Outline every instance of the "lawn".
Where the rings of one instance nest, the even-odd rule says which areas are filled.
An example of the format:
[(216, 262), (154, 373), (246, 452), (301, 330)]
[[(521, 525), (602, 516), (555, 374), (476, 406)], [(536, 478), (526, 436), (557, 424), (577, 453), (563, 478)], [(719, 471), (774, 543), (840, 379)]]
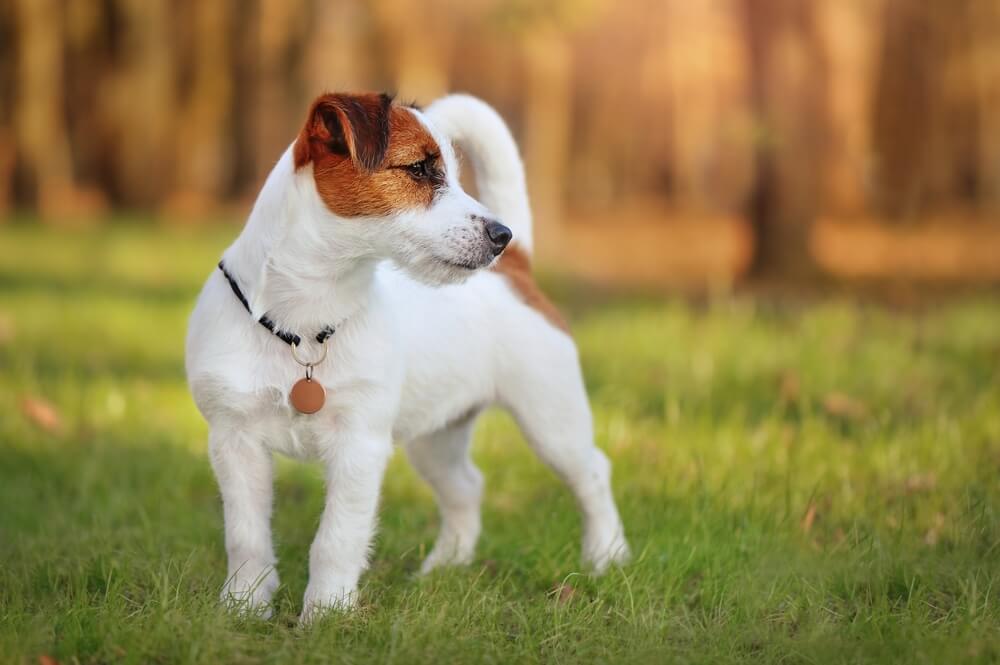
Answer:
[(36, 663), (43, 654), (64, 663), (493, 662), (626, 662), (943, 663), (1000, 661), (1000, 297), (969, 296), (903, 312), (842, 298), (783, 300), (721, 294), (703, 301), (603, 293), (563, 280), (548, 280), (573, 322), (592, 399), (598, 440), (615, 464), (615, 489), (635, 555), (633, 564), (593, 579), (580, 568), (578, 516), (567, 490), (531, 455), (508, 416), (490, 412), (478, 428), (474, 454), (487, 479), (483, 536), (475, 564), (421, 578), (415, 573), (435, 534), (437, 515), (431, 495), (398, 454), (386, 475), (379, 534), (359, 609), (302, 629), (295, 624), (305, 585), (307, 549), (323, 503), (319, 469), (285, 460), (279, 466), (275, 529), (282, 583), (273, 620), (240, 619), (219, 609), (216, 598), (225, 573), (220, 502), (205, 454), (206, 428), (187, 394), (183, 372), (183, 329), (196, 292), (236, 228), (159, 230), (149, 226), (63, 233), (11, 225), (0, 229), (0, 661)]

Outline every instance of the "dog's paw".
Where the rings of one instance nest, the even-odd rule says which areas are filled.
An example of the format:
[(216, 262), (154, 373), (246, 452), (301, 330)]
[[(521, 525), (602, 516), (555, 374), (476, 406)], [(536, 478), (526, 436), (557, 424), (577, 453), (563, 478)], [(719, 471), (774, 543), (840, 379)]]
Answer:
[(610, 567), (614, 565), (626, 565), (631, 559), (631, 551), (625, 538), (623, 530), (619, 529), (609, 538), (589, 538), (584, 540), (583, 549), (583, 555), (584, 563), (597, 575), (603, 574)]
[(305, 593), (303, 603), (303, 609), (299, 619), (300, 625), (308, 625), (330, 612), (343, 612), (352, 610), (357, 604), (357, 592), (355, 588), (334, 583), (330, 584), (310, 581)]
[(235, 612), (269, 619), (272, 613), (270, 602), (280, 583), (278, 575), (273, 566), (244, 566), (230, 574), (220, 594), (220, 600), (226, 607)]
[(474, 545), (468, 546), (461, 546), (454, 542), (443, 543), (439, 540), (428, 556), (424, 560), (421, 565), (420, 574), (425, 575), (437, 569), (445, 567), (468, 565), (474, 560)]

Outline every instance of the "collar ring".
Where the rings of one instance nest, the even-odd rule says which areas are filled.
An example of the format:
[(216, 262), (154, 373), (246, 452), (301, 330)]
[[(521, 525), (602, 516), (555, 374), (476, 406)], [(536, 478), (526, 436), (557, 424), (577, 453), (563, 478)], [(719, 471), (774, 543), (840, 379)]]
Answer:
[(304, 360), (299, 356), (297, 351), (298, 345), (294, 343), (290, 344), (291, 351), (293, 358), (297, 363), (310, 369), (315, 366), (323, 362), (326, 358), (328, 352), (328, 348), (324, 341), (321, 345), (322, 352), (319, 358), (315, 360)]

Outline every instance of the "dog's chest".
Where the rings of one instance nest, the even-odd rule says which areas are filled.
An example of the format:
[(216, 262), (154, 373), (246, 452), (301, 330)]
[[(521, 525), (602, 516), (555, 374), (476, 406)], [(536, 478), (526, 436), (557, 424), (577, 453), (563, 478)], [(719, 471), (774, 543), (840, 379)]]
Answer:
[(315, 421), (302, 420), (295, 422), (282, 424), (276, 422), (272, 435), (267, 437), (267, 447), (274, 452), (298, 459), (314, 459), (322, 455), (326, 447), (330, 445), (329, 431), (322, 431), (317, 425)]
[(309, 414), (301, 414), (289, 404), (287, 392), (272, 388), (267, 395), (262, 395), (256, 407), (256, 417), (249, 420), (259, 423), (260, 430), (267, 448), (274, 452), (301, 459), (311, 459), (320, 455), (333, 438), (337, 419), (333, 413), (334, 407), (327, 405), (317, 413)]
[(312, 459), (323, 455), (332, 446), (343, 445), (345, 439), (351, 439), (361, 423), (368, 424), (382, 420), (389, 421), (389, 413), (385, 407), (395, 410), (385, 399), (388, 392), (398, 392), (398, 387), (381, 374), (371, 374), (332, 353), (330, 358), (316, 369), (314, 380), (326, 390), (323, 407), (315, 413), (301, 413), (292, 405), (290, 394), (296, 382), (303, 378), (303, 374), (285, 366), (264, 366), (273, 371), (257, 371), (255, 384), (244, 396), (246, 426), (260, 430), (265, 446), (274, 452), (301, 459)]

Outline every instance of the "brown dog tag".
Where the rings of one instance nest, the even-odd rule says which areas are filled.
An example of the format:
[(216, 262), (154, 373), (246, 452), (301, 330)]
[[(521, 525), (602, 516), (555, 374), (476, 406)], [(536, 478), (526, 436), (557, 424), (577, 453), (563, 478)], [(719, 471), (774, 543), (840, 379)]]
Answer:
[(303, 378), (296, 382), (293, 386), (290, 392), (289, 397), (291, 405), (299, 412), (305, 414), (312, 414), (320, 410), (323, 406), (325, 402), (325, 388), (319, 383), (309, 378)]

